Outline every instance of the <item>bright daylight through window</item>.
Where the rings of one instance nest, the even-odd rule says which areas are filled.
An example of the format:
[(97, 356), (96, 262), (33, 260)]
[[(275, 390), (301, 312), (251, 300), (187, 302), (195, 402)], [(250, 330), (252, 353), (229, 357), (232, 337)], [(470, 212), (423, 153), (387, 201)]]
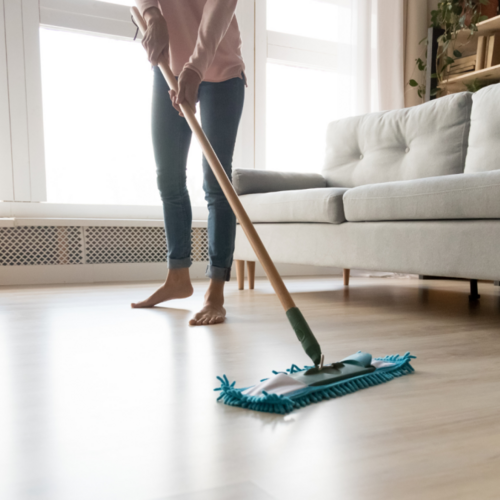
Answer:
[[(42, 73), (48, 202), (57, 203), (156, 205), (161, 203), (156, 184), (155, 164), (152, 150), (150, 116), (153, 73), (140, 43), (110, 38), (42, 28), (40, 32), (41, 38)], [(205, 205), (202, 183), (201, 150), (193, 139), (188, 165), (188, 185), (193, 206)]]
[(333, 42), (340, 42), (350, 39), (351, 25), (351, 10), (352, 0), (267, 0), (267, 30)]
[[(139, 205), (161, 205), (156, 184), (156, 170), (152, 147), (150, 122), (153, 73), (141, 44), (124, 38), (58, 29), (40, 28), (48, 203)], [(357, 83), (353, 70), (354, 48), (356, 41), (356, 15), (353, 7), (355, 0), (267, 0), (267, 15), (266, 108), (266, 165), (256, 163), (255, 168), (296, 171), (320, 171), (323, 164), (326, 128), (329, 122), (354, 114), (353, 97)], [(193, 206), (205, 206), (202, 184), (201, 149), (193, 138), (188, 163), (188, 186)], [(111, 3), (126, 7), (134, 4), (134, 0), (110, 0), (99, 4), (117, 10)], [(246, 93), (255, 91), (251, 81)], [(257, 81), (263, 76), (256, 70)], [(239, 155), (233, 166), (238, 167)]]
[[(354, 80), (349, 65), (342, 64), (350, 55), (349, 44), (352, 38), (352, 2), (348, 0), (267, 0), (267, 18), (268, 40), (277, 39), (275, 52), (270, 46), (266, 80), (266, 169), (273, 170), (308, 172), (318, 172), (322, 169), (324, 157), (326, 130), (329, 122), (343, 118), (352, 114), (351, 88)], [(333, 50), (343, 53), (342, 61), (330, 62), (336, 58), (330, 54), (325, 58), (320, 58)], [(321, 61), (326, 59), (329, 65), (322, 67)], [(278, 37), (270, 37), (275, 32), (279, 33)]]

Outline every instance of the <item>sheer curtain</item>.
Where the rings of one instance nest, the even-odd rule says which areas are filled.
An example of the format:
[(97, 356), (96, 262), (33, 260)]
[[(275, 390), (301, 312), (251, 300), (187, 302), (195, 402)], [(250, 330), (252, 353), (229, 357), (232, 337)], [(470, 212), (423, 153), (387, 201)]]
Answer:
[(396, 109), (404, 107), (404, 30), (405, 0), (351, 0), (352, 6), (353, 38), (351, 42), (355, 63), (352, 68), (355, 84), (353, 97), (353, 106), (356, 114), (362, 114), (374, 111)]
[(404, 108), (404, 32), (405, 0), (267, 0), (266, 136), (266, 165), (257, 167), (271, 170), (320, 172), (323, 166), (325, 145), (325, 134), (328, 123), (351, 116), (382, 110)]
[[(422, 46), (418, 43), (427, 35), (427, 2), (423, 0), (353, 0), (354, 17), (353, 22), (357, 29), (355, 40), (353, 44), (356, 64), (353, 68), (356, 83), (353, 98), (357, 113), (360, 114), (378, 110), (393, 110), (422, 103), (415, 90), (407, 85), (408, 80), (415, 77), (415, 59), (421, 56)], [(353, 270), (352, 276), (387, 278), (414, 278), (417, 276), (387, 272), (371, 272)]]

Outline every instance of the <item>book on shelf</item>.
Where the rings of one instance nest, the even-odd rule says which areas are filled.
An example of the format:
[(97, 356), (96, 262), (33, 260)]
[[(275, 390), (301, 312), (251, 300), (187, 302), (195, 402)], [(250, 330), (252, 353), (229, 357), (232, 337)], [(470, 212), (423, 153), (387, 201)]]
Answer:
[(449, 67), (449, 72), (458, 72), (466, 70), (468, 70), (471, 68), (475, 69), (476, 65), (473, 63), (469, 63), (471, 64), (459, 65), (453, 65)]
[(475, 71), (475, 66), (471, 66), (470, 68), (457, 70), (448, 72), (448, 76), (451, 77), (456, 77), (465, 74), (470, 73)]
[(460, 66), (469, 65), (473, 64), (474, 66), (476, 64), (476, 60), (477, 54), (473, 55), (459, 58), (454, 61), (451, 66), (453, 67), (456, 66)]
[(476, 54), (473, 55), (456, 59), (455, 62), (448, 67), (447, 74), (450, 76), (456, 76), (476, 70)]

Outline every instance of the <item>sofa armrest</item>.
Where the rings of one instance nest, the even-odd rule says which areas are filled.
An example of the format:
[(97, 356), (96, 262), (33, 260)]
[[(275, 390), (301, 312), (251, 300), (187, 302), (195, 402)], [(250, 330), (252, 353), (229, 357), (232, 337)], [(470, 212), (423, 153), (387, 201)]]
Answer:
[(326, 179), (321, 175), (316, 173), (305, 173), (283, 172), (249, 169), (234, 169), (232, 176), (233, 184), (238, 195), (261, 193), (318, 188), (322, 188), (327, 187)]

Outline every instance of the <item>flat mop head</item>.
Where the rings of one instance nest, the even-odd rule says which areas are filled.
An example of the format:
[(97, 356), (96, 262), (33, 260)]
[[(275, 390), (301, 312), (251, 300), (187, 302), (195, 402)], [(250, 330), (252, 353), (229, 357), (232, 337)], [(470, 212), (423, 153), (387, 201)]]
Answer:
[(313, 403), (342, 396), (366, 388), (390, 381), (397, 377), (412, 373), (414, 370), (410, 363), (415, 357), (407, 353), (403, 356), (396, 355), (373, 359), (370, 354), (359, 352), (336, 363), (329, 365), (299, 368), (295, 364), (285, 372), (273, 372), (273, 376), (253, 386), (245, 388), (235, 388), (235, 382), (230, 383), (226, 376), (217, 377), (222, 385), (215, 391), (222, 391), (217, 401), (222, 400), (225, 404), (253, 410), (272, 413), (284, 414)]

